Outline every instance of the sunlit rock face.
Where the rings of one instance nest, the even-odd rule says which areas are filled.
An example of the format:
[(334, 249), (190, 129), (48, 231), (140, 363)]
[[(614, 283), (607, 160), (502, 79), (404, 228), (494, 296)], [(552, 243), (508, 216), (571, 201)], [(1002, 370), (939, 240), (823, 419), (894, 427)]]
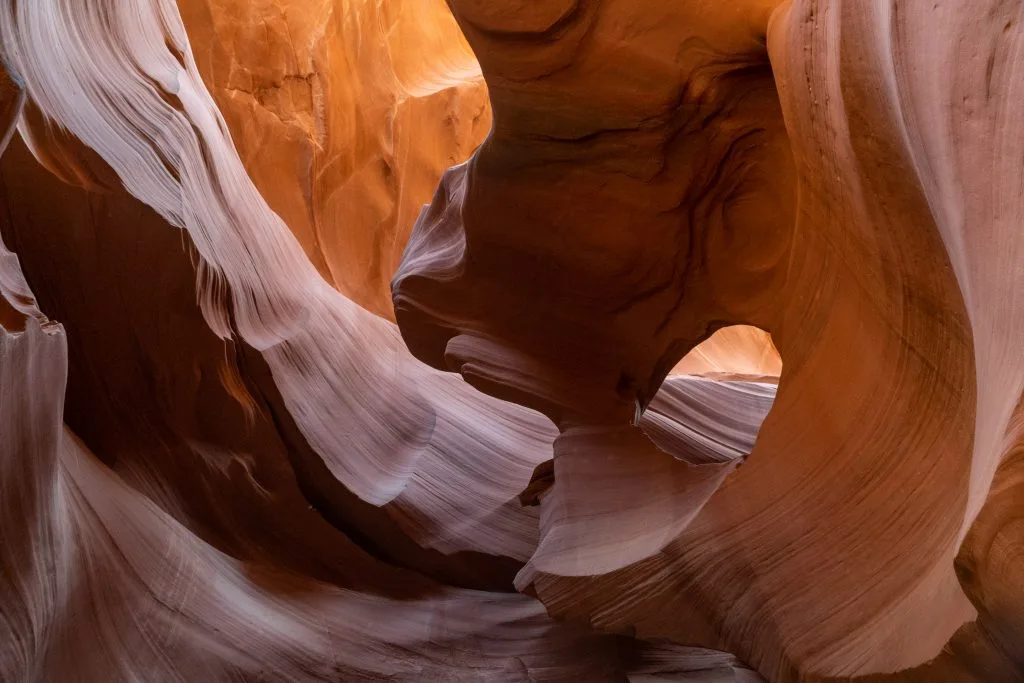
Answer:
[(1020, 8), (1011, 3), (821, 0), (656, 3), (633, 0), (0, 0), (0, 681), (29, 681), (892, 681), (1005, 683), (1024, 680), (1024, 428), (1022, 166)]
[(245, 168), (267, 203), (288, 225), (323, 278), (366, 309), (393, 320), (389, 285), (420, 207), (429, 200), (444, 169), (467, 159), (490, 130), (490, 108), (479, 66), (442, 0), (393, 1), (341, 0), (182, 0), (178, 5), (202, 77), (226, 121)]

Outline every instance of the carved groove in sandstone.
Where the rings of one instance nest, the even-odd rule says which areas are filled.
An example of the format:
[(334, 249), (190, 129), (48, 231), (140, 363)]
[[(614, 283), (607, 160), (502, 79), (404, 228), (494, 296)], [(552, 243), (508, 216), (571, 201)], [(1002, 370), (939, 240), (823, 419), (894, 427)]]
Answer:
[(1024, 679), (1021, 426), (1021, 244), (1020, 10), (1011, 3), (821, 0), (650, 3), (633, 0), (177, 0), (0, 0), (0, 537), (0, 680), (218, 680), (699, 681), (810, 680), (1015, 681)]

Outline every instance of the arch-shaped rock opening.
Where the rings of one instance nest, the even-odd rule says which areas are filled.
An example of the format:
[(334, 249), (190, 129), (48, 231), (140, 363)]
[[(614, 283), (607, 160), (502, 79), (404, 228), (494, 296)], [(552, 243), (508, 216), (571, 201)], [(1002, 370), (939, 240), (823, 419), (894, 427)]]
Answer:
[(752, 452), (758, 433), (775, 399), (777, 384), (737, 379), (714, 379), (691, 376), (673, 376), (666, 381), (639, 422), (640, 428), (658, 447), (677, 458), (696, 465), (726, 462), (745, 458)]
[(782, 360), (769, 333), (753, 325), (731, 325), (721, 328), (686, 354), (673, 368), (670, 375), (692, 375), (710, 377), (741, 376), (753, 378), (757, 377), (768, 383), (777, 383), (782, 371)]
[(727, 462), (747, 457), (753, 449), (758, 432), (773, 404), (783, 364), (769, 333), (752, 326), (736, 325), (722, 328), (689, 352), (677, 365), (663, 383), (638, 422), (641, 429), (658, 447), (677, 458), (696, 465)]

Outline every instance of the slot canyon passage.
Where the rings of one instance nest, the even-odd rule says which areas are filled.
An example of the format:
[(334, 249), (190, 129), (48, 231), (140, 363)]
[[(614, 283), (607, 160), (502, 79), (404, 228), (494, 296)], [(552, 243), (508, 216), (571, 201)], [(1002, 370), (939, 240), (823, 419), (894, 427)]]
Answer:
[(0, 0), (0, 682), (284, 681), (623, 682), (887, 681), (1004, 683), (1024, 680), (1024, 240), (1024, 3), (1005, 0)]

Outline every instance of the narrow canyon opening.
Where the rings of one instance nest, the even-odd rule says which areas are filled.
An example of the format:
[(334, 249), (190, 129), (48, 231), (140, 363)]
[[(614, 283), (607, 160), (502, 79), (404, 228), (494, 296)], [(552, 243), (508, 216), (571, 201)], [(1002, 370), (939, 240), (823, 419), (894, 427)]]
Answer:
[(758, 433), (773, 404), (782, 372), (782, 361), (768, 333), (752, 326), (736, 325), (721, 328), (685, 355), (662, 384), (639, 421), (640, 428), (660, 448), (674, 457), (694, 465), (720, 463), (745, 459), (753, 450)]

